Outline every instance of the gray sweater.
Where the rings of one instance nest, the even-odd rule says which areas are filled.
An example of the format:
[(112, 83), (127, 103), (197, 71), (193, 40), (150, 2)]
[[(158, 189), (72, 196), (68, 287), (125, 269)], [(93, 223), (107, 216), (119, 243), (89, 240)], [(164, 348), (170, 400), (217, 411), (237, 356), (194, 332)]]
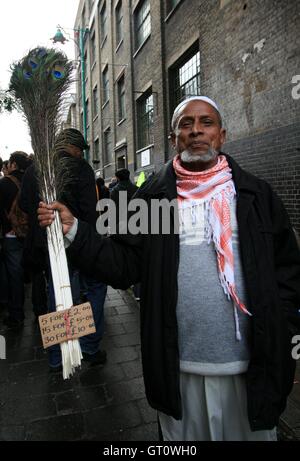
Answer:
[[(205, 239), (204, 206), (202, 201), (184, 202), (184, 209), (180, 210), (181, 223), (180, 246), (180, 259), (178, 277), (178, 293), (177, 314), (179, 333), (180, 366), (182, 371), (204, 375), (231, 375), (246, 372), (249, 362), (249, 316), (238, 310), (238, 315), (242, 340), (237, 342), (236, 336), (233, 301), (227, 299), (220, 282), (218, 273), (216, 253), (213, 241), (209, 245)], [(231, 205), (231, 221), (233, 237), (234, 268), (236, 289), (238, 295), (242, 302), (247, 306), (246, 294), (239, 251), (239, 245), (236, 215), (236, 199)]]

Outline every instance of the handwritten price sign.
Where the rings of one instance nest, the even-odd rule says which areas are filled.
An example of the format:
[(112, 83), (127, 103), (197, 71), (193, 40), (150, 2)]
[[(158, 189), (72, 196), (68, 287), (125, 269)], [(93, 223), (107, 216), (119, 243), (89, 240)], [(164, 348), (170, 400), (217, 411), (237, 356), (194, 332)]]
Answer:
[(40, 328), (44, 349), (57, 344), (70, 340), (76, 339), (96, 332), (96, 330), (90, 303), (85, 303), (77, 306), (74, 306), (69, 309), (40, 316), (39, 321)]

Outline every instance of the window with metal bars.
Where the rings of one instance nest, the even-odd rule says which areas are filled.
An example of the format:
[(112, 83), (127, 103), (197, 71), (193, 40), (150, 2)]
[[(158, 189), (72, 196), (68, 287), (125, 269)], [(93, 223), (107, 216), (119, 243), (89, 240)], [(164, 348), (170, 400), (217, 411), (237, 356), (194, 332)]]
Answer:
[(178, 64), (173, 67), (170, 72), (170, 90), (171, 112), (172, 113), (177, 105), (184, 99), (189, 96), (200, 95), (200, 51), (195, 52), (195, 50), (193, 54), (189, 53), (178, 62)]
[(138, 149), (141, 149), (153, 143), (153, 121), (154, 111), (153, 100), (153, 96), (151, 90), (144, 95), (137, 101), (137, 108), (138, 144)]
[(137, 50), (151, 33), (151, 21), (150, 4), (150, 0), (144, 0), (138, 8), (135, 13), (135, 42), (136, 48)]

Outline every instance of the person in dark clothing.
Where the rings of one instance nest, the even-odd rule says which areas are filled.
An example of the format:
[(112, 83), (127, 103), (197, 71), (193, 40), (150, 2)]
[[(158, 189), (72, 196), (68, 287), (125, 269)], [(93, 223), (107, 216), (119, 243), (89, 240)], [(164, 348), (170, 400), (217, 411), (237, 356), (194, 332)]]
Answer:
[(128, 169), (119, 169), (115, 174), (117, 179), (117, 183), (110, 193), (110, 199), (115, 203), (116, 209), (116, 232), (119, 233), (124, 225), (126, 227), (126, 217), (120, 215), (120, 211), (123, 212), (124, 207), (128, 206), (129, 203), (138, 188), (130, 180), (130, 173)]
[(46, 314), (48, 310), (47, 305), (47, 288), (46, 284), (48, 264), (47, 239), (45, 230), (39, 226), (37, 218), (37, 210), (36, 205), (40, 199), (34, 164), (32, 164), (26, 171), (23, 178), (19, 201), (19, 206), (28, 216), (28, 222), (29, 226), (27, 234), (24, 241), (24, 265), (31, 274), (32, 292), (32, 303), (33, 309), (36, 319), (41, 315)]
[[(116, 208), (116, 228), (117, 234), (120, 230), (119, 212), (120, 202), (120, 193), (126, 193), (127, 206), (137, 190), (139, 188), (131, 182), (130, 177), (130, 171), (127, 169), (119, 169), (115, 174), (117, 180), (117, 184), (112, 190), (110, 194), (110, 198), (115, 202)], [(140, 301), (140, 284), (133, 284), (132, 289), (136, 301)]]
[(39, 204), (39, 219), (41, 226), (47, 226), (53, 221), (54, 209), (59, 211), (68, 245), (67, 256), (85, 272), (93, 272), (97, 277), (115, 288), (125, 289), (132, 284), (141, 281), (141, 344), (144, 379), (147, 398), (150, 405), (158, 411), (163, 438), (167, 440), (274, 440), (276, 436), (274, 429), (286, 405), (287, 397), (292, 389), (295, 370), (292, 339), (300, 330), (299, 302), (300, 298), (300, 256), (295, 237), (286, 211), (281, 201), (266, 182), (246, 172), (228, 155), (221, 150), (226, 135), (218, 107), (215, 102), (203, 95), (184, 100), (174, 111), (171, 136), (176, 155), (155, 175), (144, 183), (133, 198), (145, 201), (148, 216), (159, 198), (172, 205), (165, 210), (164, 220), (169, 219), (170, 230), (167, 234), (162, 232), (163, 216), (158, 214), (160, 233), (154, 233), (151, 226), (147, 233), (117, 235), (107, 238), (98, 235), (87, 225), (75, 219), (64, 205), (57, 203), (51, 205)]
[[(96, 207), (96, 188), (94, 172), (90, 165), (83, 158), (83, 150), (89, 148), (82, 135), (78, 130), (72, 129), (66, 129), (61, 132), (56, 139), (57, 157), (57, 162), (62, 162), (62, 168), (67, 174), (62, 173), (62, 178), (68, 180), (67, 185), (63, 188), (63, 192), (60, 200), (67, 205), (74, 215), (79, 219), (89, 224), (95, 229), (97, 216)], [(104, 304), (107, 291), (107, 287), (105, 284), (95, 280), (92, 273), (88, 276), (79, 274), (77, 266), (69, 264), (70, 278), (74, 304), (80, 303), (80, 278), (81, 278), (85, 288), (86, 299), (83, 301), (89, 301), (92, 307), (96, 329), (96, 333), (85, 336), (79, 339), (84, 359), (92, 365), (104, 364), (106, 361), (106, 351), (100, 349), (100, 344), (104, 331)], [(59, 346), (53, 346), (49, 348), (49, 364), (52, 371), (61, 370), (61, 354)], [(55, 305), (53, 285), (50, 277), (49, 302), (49, 311), (55, 311)]]
[(6, 159), (4, 162), (3, 160), (2, 171), (4, 177), (8, 175), (8, 162)]
[(122, 192), (126, 192), (127, 194), (127, 201), (129, 202), (134, 194), (137, 190), (138, 189), (130, 180), (130, 173), (128, 169), (119, 169), (115, 174), (115, 175), (117, 179), (117, 183), (112, 190), (110, 194), (110, 198), (115, 202), (117, 207), (118, 207), (119, 203), (119, 193)]
[(24, 317), (24, 282), (23, 255), (23, 250), (24, 238), (18, 238), (12, 228), (10, 220), (8, 216), (19, 190), (25, 171), (29, 165), (27, 154), (20, 151), (15, 151), (10, 157), (8, 164), (8, 175), (1, 179), (0, 184), (0, 220), (3, 237), (2, 246), (2, 256), (6, 269), (8, 285), (8, 309), (9, 315), (4, 321), (5, 325), (11, 328), (16, 328), (23, 325)]
[(114, 188), (118, 183), (117, 178), (113, 177), (111, 181), (108, 186), (108, 187), (110, 194)]
[(105, 186), (105, 182), (103, 178), (102, 177), (98, 177), (96, 180), (97, 194), (97, 200), (106, 199), (110, 197), (110, 193), (108, 188)]

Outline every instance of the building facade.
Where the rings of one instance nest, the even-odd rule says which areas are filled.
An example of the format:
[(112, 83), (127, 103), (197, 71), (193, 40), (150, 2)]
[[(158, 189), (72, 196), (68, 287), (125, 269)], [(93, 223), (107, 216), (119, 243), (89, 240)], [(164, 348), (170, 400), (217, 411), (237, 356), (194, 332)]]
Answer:
[[(205, 94), (216, 100), (220, 107), (227, 133), (227, 141), (224, 150), (232, 155), (247, 170), (267, 180), (283, 199), (296, 229), (300, 231), (299, 183), (300, 173), (300, 84), (300, 1), (294, 0), (152, 0), (80, 0), (74, 29), (86, 28), (84, 47), (86, 70), (85, 81), (88, 140), (90, 147), (90, 162), (108, 182), (117, 168), (128, 167), (136, 179), (142, 170), (147, 174), (157, 171), (173, 154), (169, 141), (170, 123), (173, 109), (186, 95)], [(81, 69), (79, 66), (77, 82), (77, 103), (78, 119), (83, 129), (81, 78)]]

